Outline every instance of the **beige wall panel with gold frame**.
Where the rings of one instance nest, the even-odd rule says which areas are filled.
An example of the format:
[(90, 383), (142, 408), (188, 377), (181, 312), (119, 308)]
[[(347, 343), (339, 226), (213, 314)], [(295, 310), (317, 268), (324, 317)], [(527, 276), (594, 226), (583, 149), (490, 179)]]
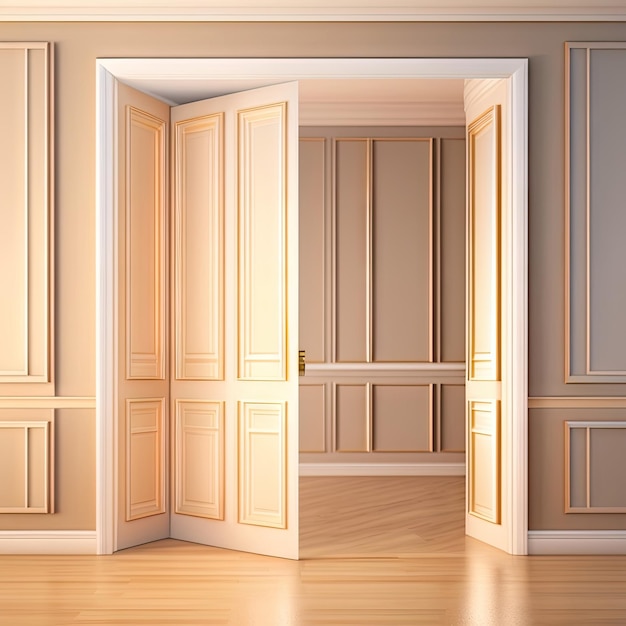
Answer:
[(299, 213), (300, 239), (299, 243), (300, 261), (299, 273), (300, 277), (299, 311), (300, 315), (300, 348), (306, 350), (306, 363), (322, 363), (326, 361), (327, 329), (327, 265), (326, 260), (328, 245), (326, 232), (327, 228), (326, 195), (329, 187), (326, 177), (328, 140), (323, 137), (301, 138), (299, 142)]
[[(54, 473), (55, 462), (54, 453), (54, 410), (32, 410), (27, 412), (28, 417), (24, 416), (24, 411), (16, 410), (13, 419), (0, 419), (0, 475), (4, 476), (0, 484), (0, 513), (18, 514), (23, 513), (54, 513), (54, 488), (55, 484)], [(10, 416), (11, 412), (5, 412)]]
[(0, 152), (0, 176), (2, 227), (0, 231), (0, 291), (4, 300), (0, 311), (0, 395), (11, 396), (54, 395), (54, 336), (53, 327), (54, 295), (53, 206), (54, 196), (52, 158), (53, 119), (52, 110), (51, 45), (47, 43), (0, 43), (0, 78), (4, 95), (0, 102), (0, 134), (2, 141)]
[(534, 450), (538, 460), (529, 466), (529, 528), (539, 531), (564, 530), (626, 530), (626, 517), (623, 510), (625, 502), (622, 477), (624, 470), (623, 449), (626, 431), (624, 427), (624, 398), (560, 398), (552, 405), (529, 409), (529, 448)]
[(623, 233), (626, 228), (626, 214), (621, 209), (626, 191), (625, 178), (617, 173), (626, 143), (626, 124), (620, 103), (626, 98), (626, 43), (571, 43), (566, 45), (566, 173), (567, 177), (566, 190), (567, 209), (566, 222), (566, 382), (593, 383), (626, 383), (626, 336), (623, 331), (624, 312), (626, 308), (626, 293), (623, 268), (626, 258), (623, 253)]

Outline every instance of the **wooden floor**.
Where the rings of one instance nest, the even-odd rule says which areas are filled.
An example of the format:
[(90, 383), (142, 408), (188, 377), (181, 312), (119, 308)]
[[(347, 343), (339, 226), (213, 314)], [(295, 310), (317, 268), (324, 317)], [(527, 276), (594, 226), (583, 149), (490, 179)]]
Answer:
[(301, 561), (293, 562), (167, 540), (127, 550), (110, 557), (0, 556), (0, 622), (1, 626), (171, 624), (194, 625), (281, 626), (310, 625), (357, 626), (462, 624), (484, 626), (576, 624), (601, 625), (626, 625), (626, 557), (511, 557), (463, 536), (463, 480), (456, 478), (302, 478), (301, 483)]

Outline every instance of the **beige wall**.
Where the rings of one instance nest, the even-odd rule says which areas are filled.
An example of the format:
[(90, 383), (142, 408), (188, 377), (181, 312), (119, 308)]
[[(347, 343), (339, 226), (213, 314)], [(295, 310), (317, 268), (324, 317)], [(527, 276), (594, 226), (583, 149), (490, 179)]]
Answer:
[[(95, 266), (94, 262), (95, 134), (95, 58), (110, 56), (391, 56), (478, 57), (485, 56), (526, 57), (530, 58), (529, 173), (530, 396), (574, 396), (625, 395), (624, 384), (564, 384), (564, 41), (626, 40), (626, 24), (578, 23), (497, 24), (323, 23), (314, 24), (176, 23), (83, 24), (75, 23), (4, 23), (0, 25), (0, 40), (49, 41), (55, 43), (56, 171), (56, 396), (93, 396), (95, 392)], [(564, 514), (562, 472), (559, 456), (563, 448), (562, 422), (571, 414), (550, 409), (530, 412), (530, 529), (605, 528), (626, 528), (626, 516)], [(0, 516), (0, 528), (36, 527), (78, 529), (95, 527), (94, 498), (93, 409), (73, 411), (66, 424), (59, 418), (57, 441), (65, 441), (63, 455), (72, 459), (66, 471), (58, 470), (58, 512), (51, 516)], [(584, 411), (586, 420), (601, 417), (593, 406)]]

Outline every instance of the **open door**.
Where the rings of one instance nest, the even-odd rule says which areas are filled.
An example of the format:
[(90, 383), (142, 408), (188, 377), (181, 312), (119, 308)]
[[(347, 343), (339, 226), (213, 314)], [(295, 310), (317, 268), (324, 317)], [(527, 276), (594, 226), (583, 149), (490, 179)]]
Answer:
[(507, 134), (506, 130), (507, 94), (505, 81), (476, 81), (466, 83), (467, 145), (467, 286), (466, 432), (467, 442), (467, 501), (466, 534), (509, 552), (510, 522), (506, 502), (510, 496), (505, 492), (509, 483), (504, 476), (507, 465), (505, 439), (510, 436), (506, 429), (508, 421), (503, 413), (503, 394), (509, 374), (503, 354), (503, 308), (504, 304), (503, 283), (506, 243), (503, 231), (508, 202), (505, 168)]
[(169, 106), (118, 82), (117, 87), (117, 207), (115, 228), (117, 233), (116, 266), (115, 350), (116, 482), (116, 529), (113, 548), (119, 550), (169, 536), (167, 485), (168, 404), (169, 386), (167, 351), (167, 192)]
[(171, 469), (172, 493), (171, 538), (280, 557), (298, 558), (298, 124), (298, 83), (288, 83), (173, 107), (171, 112), (173, 164), (172, 284)]

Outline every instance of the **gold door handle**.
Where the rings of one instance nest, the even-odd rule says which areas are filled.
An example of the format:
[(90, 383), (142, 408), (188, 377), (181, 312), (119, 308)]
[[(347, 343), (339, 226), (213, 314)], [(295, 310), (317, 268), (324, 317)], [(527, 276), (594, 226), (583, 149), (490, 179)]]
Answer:
[(305, 362), (305, 350), (299, 350), (299, 376), (304, 376), (305, 374), (306, 363)]

